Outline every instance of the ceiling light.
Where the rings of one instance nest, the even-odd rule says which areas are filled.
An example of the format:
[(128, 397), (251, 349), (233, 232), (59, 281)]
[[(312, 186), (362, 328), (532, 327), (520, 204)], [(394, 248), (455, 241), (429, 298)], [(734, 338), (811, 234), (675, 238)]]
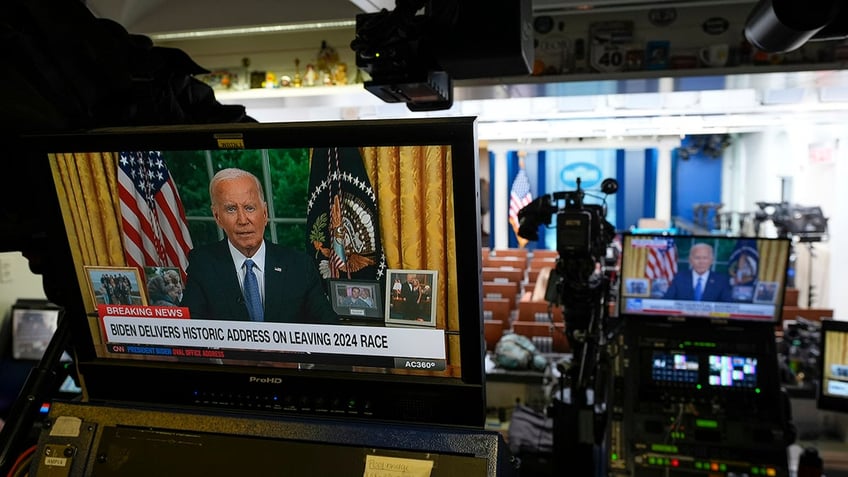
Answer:
[(350, 28), (355, 28), (356, 23), (355, 20), (341, 20), (337, 21), (328, 21), (256, 26), (228, 28), (152, 34), (148, 36), (154, 41), (161, 41), (195, 39), (231, 36), (276, 33), (289, 33)]

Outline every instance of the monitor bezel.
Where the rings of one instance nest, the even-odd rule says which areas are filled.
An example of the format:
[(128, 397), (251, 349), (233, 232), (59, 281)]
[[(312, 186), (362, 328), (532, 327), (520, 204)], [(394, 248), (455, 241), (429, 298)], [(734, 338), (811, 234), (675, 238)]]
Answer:
[[(732, 318), (690, 315), (679, 315), (639, 313), (629, 313), (626, 307), (626, 301), (624, 296), (627, 279), (622, 275), (618, 282), (616, 311), (620, 317), (625, 317), (632, 319), (649, 321), (653, 320), (673, 322), (702, 321), (720, 324), (731, 323), (764, 323), (776, 325), (782, 321), (782, 313), (785, 297), (785, 291), (788, 285), (786, 276), (781, 283), (781, 287), (775, 295), (774, 312), (770, 319), (762, 319)], [(785, 242), (787, 249), (785, 260), (782, 264), (783, 269), (788, 271), (790, 263), (791, 249), (792, 243), (790, 239), (778, 237), (757, 237), (732, 235), (687, 234), (628, 232), (621, 235), (621, 265), (623, 266), (627, 257), (628, 251), (625, 245), (628, 238), (663, 238), (677, 240), (754, 240), (765, 242)]]
[[(423, 118), (422, 119), (313, 121), (307, 122), (158, 126), (101, 129), (93, 131), (33, 136), (26, 139), (36, 159), (46, 162), (47, 153), (122, 150), (154, 150), (221, 149), (219, 138), (240, 137), (247, 148), (395, 146), (408, 145), (448, 145), (452, 147), (456, 246), (462, 253), (456, 253), (458, 307), (461, 377), (421, 376), (313, 370), (309, 371), (229, 365), (181, 364), (102, 358), (96, 356), (81, 298), (63, 303), (68, 318), (73, 320), (74, 349), (87, 398), (93, 401), (128, 401), (166, 405), (206, 406), (274, 412), (273, 406), (264, 406), (265, 400), (284, 395), (324, 400), (356, 398), (371, 407), (367, 412), (346, 413), (348, 417), (423, 422), (480, 427), (485, 423), (484, 357), (485, 344), (482, 338), (481, 232), (479, 212), (479, 166), (475, 117)], [(67, 277), (67, 283), (78, 289), (73, 270), (53, 271)], [(54, 188), (48, 187), (52, 192), (57, 217), (62, 218)], [(332, 410), (311, 410), (316, 414), (333, 414)], [(251, 402), (238, 396), (255, 396), (259, 402)]]
[(827, 411), (839, 412), (843, 413), (848, 412), (848, 397), (844, 398), (829, 395), (825, 395), (824, 391), (826, 386), (825, 372), (827, 364), (824, 358), (827, 354), (826, 337), (827, 333), (844, 333), (848, 336), (848, 321), (832, 319), (824, 319), (820, 321), (820, 334), (821, 338), (820, 347), (820, 356), (822, 357), (819, 361), (819, 377), (816, 398), (816, 405), (817, 409)]

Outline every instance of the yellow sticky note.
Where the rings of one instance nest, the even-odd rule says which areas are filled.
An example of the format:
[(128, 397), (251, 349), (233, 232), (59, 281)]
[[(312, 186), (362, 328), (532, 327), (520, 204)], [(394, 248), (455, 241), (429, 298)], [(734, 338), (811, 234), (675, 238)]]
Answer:
[(367, 455), (363, 477), (430, 477), (433, 466), (433, 460), (414, 459), (372, 455)]

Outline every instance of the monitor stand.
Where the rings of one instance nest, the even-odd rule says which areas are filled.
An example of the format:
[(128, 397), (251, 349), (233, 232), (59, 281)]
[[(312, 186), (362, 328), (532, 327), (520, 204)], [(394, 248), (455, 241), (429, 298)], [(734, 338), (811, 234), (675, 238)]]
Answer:
[(209, 413), (200, 411), (129, 407), (115, 405), (54, 401), (40, 436), (31, 471), (32, 476), (119, 476), (123, 477), (161, 475), (268, 475), (280, 472), (288, 476), (313, 476), (317, 475), (422, 477), (427, 476), (517, 476), (517, 465), (499, 433), (480, 429), (344, 419), (269, 416), (257, 413)]

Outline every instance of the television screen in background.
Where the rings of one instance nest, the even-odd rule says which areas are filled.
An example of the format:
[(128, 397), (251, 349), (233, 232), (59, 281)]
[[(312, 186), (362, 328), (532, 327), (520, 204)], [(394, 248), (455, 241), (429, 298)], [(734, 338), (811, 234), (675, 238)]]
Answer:
[[(658, 234), (625, 234), (623, 237), (619, 308), (620, 316), (695, 318), (735, 321), (779, 322), (781, 318), (789, 255), (790, 241), (786, 239), (715, 236), (693, 236)], [(698, 244), (706, 244), (712, 249), (713, 261), (709, 269), (710, 276), (700, 299), (695, 297), (689, 260), (690, 249)], [(685, 286), (674, 281), (686, 282)]]

